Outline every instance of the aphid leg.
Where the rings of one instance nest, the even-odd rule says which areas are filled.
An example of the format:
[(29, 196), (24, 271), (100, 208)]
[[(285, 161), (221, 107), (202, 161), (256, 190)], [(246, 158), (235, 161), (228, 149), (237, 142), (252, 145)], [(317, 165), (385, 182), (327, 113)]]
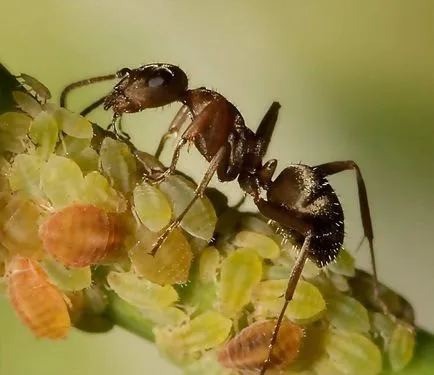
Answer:
[(177, 136), (180, 130), (191, 114), (190, 108), (186, 105), (183, 105), (179, 110), (172, 121), (166, 133), (161, 138), (157, 149), (154, 155), (157, 159), (159, 159), (166, 142), (171, 138)]
[(220, 113), (219, 111), (221, 103), (220, 101), (214, 101), (206, 106), (193, 120), (182, 135), (175, 148), (170, 166), (164, 172), (157, 171), (146, 176), (148, 183), (155, 184), (161, 182), (169, 175), (174, 173), (182, 148), (189, 142), (194, 141), (195, 137), (206, 129), (212, 119), (213, 120)]
[(307, 260), (310, 247), (311, 233), (305, 239), (302, 247), (297, 257), (291, 272), (288, 282), (284, 297), (285, 301), (283, 305), (274, 328), (270, 342), (269, 346), (268, 355), (266, 360), (261, 370), (260, 375), (264, 375), (271, 360), (273, 348), (276, 343), (280, 327), (284, 318), (287, 307), (289, 303), (292, 299), (294, 295), (295, 290), (302, 273), (306, 260)]
[(66, 103), (66, 99), (69, 92), (77, 88), (83, 87), (91, 84), (108, 80), (110, 80), (114, 79), (118, 77), (118, 74), (108, 74), (110, 75), (106, 75), (94, 77), (78, 81), (71, 84), (66, 87), (65, 88), (62, 92), (60, 98), (60, 106), (63, 107), (67, 108)]
[(340, 161), (331, 162), (319, 165), (313, 168), (320, 171), (326, 176), (331, 175), (348, 170), (354, 170), (356, 173), (359, 201), (362, 223), (364, 231), (364, 235), (368, 239), (374, 282), (374, 298), (378, 303), (383, 313), (396, 322), (396, 318), (390, 311), (386, 303), (380, 298), (380, 288), (378, 280), (376, 263), (373, 244), (373, 230), (371, 216), (368, 202), (367, 191), (359, 166), (352, 160)]
[(153, 257), (155, 255), (159, 248), (167, 238), (172, 231), (177, 227), (178, 227), (184, 217), (196, 201), (197, 199), (202, 198), (206, 188), (217, 169), (221, 161), (226, 153), (227, 147), (223, 145), (219, 150), (214, 156), (210, 163), (209, 167), (197, 188), (196, 188), (194, 197), (185, 208), (171, 223), (164, 231), (161, 235), (157, 240), (153, 246), (150, 253)]
[(266, 153), (278, 118), (278, 114), (281, 107), (280, 103), (276, 102), (273, 102), (263, 118), (257, 129), (255, 134), (260, 143), (259, 155), (262, 159)]

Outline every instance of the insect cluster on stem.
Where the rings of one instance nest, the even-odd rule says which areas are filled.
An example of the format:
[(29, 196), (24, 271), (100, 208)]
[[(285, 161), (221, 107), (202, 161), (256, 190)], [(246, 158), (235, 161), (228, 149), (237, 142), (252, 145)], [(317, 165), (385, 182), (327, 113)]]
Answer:
[[(314, 371), (319, 375), (337, 373), (336, 364), (347, 374), (378, 374), (382, 367), (381, 352), (372, 340), (381, 339), (392, 367), (399, 370), (410, 361), (414, 343), (414, 331), (401, 321), (413, 318), (400, 310), (407, 303), (400, 301), (398, 310), (387, 307), (387, 296), (378, 285), (374, 260), (373, 235), (365, 185), (357, 164), (351, 161), (332, 162), (316, 166), (290, 164), (275, 177), (276, 159), (264, 161), (281, 105), (273, 102), (255, 132), (248, 128), (236, 107), (220, 94), (205, 88), (189, 89), (187, 77), (180, 68), (169, 64), (149, 64), (136, 69), (123, 69), (116, 74), (83, 80), (68, 86), (62, 94), (60, 107), (48, 102), (50, 96), (43, 85), (25, 75), (21, 76), (25, 86), (32, 87), (32, 96), (22, 92), (13, 93), (20, 110), (0, 115), (0, 167), (1, 173), (0, 256), (8, 271), (4, 275), (11, 301), (22, 321), (38, 335), (52, 338), (65, 337), (71, 325), (84, 330), (105, 332), (114, 324), (105, 318), (112, 299), (118, 298), (136, 309), (154, 325), (153, 333), (160, 350), (191, 374), (214, 369), (216, 374), (276, 371)], [(340, 203), (326, 176), (349, 169), (356, 172), (363, 225), (372, 256), (374, 276), (370, 279), (374, 305), (370, 313), (360, 302), (356, 292), (364, 277), (355, 274), (353, 258), (342, 247), (344, 236), (344, 219)], [(181, 132), (169, 167), (165, 168), (156, 158), (137, 149), (120, 127), (121, 115), (176, 102), (181, 102), (182, 106), (159, 143), (156, 153), (158, 158), (167, 140)], [(252, 198), (263, 218), (241, 214), (232, 211), (216, 213), (204, 192), (214, 174), (222, 181), (238, 181), (241, 190)], [(65, 108), (67, 94), (73, 88), (112, 78), (121, 78), (110, 94), (90, 105), (79, 116)], [(175, 172), (181, 149), (192, 142), (210, 164), (198, 186)], [(109, 130), (103, 130), (82, 117), (101, 104), (115, 112)], [(25, 292), (34, 286), (42, 286), (37, 294)], [(51, 317), (58, 325), (50, 326), (44, 317)], [(355, 345), (341, 346), (345, 340)]]

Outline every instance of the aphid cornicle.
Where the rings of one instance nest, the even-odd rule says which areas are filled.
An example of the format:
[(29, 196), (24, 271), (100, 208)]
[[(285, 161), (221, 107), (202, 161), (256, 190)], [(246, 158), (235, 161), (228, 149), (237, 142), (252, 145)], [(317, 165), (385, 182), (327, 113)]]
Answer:
[(268, 367), (286, 309), (294, 294), (295, 289), (307, 258), (322, 267), (336, 259), (344, 241), (344, 217), (341, 204), (327, 179), (328, 176), (352, 169), (356, 174), (360, 207), (364, 234), (368, 241), (375, 284), (374, 295), (384, 313), (391, 316), (389, 309), (381, 299), (379, 293), (373, 245), (373, 231), (365, 184), (359, 166), (352, 160), (331, 162), (315, 166), (292, 164), (283, 169), (277, 177), (273, 178), (277, 165), (277, 159), (264, 160), (277, 120), (280, 104), (273, 101), (255, 133), (246, 126), (242, 116), (235, 106), (219, 93), (205, 88), (188, 89), (187, 76), (178, 66), (158, 63), (141, 66), (136, 69), (122, 69), (116, 74), (92, 78), (71, 84), (62, 92), (61, 105), (65, 104), (66, 95), (71, 89), (103, 80), (120, 78), (120, 81), (108, 95), (89, 106), (81, 114), (86, 114), (104, 102), (104, 109), (112, 108), (114, 112), (112, 125), (118, 137), (129, 138), (115, 127), (122, 114), (166, 105), (178, 101), (182, 106), (162, 138), (155, 155), (159, 155), (166, 140), (179, 132), (187, 121), (191, 120), (176, 145), (170, 166), (164, 170), (146, 171), (146, 179), (152, 183), (159, 183), (175, 171), (183, 147), (192, 142), (209, 163), (209, 167), (198, 186), (193, 199), (186, 207), (168, 226), (155, 243), (150, 254), (155, 254), (172, 231), (176, 228), (196, 200), (202, 196), (215, 172), (221, 182), (238, 180), (241, 190), (252, 197), (261, 214), (295, 238), (301, 248), (298, 254), (287, 284), (284, 303), (271, 338), (269, 354), (260, 372), (263, 375)]
[[(269, 345), (273, 331), (276, 322), (272, 320), (259, 321), (245, 328), (236, 336), (229, 341), (220, 351), (218, 355), (218, 359), (221, 365), (225, 367), (242, 371), (252, 371), (261, 369), (268, 355)], [(276, 343), (272, 350), (269, 366), (270, 369), (277, 370), (282, 370), (286, 368), (297, 359), (299, 352), (303, 336), (303, 332), (302, 328), (285, 319), (282, 323)]]
[(51, 215), (46, 221), (42, 223), (39, 229), (39, 235), (46, 251), (61, 264), (67, 267), (84, 267), (93, 264), (97, 264), (103, 260), (119, 247), (124, 237), (124, 231), (121, 220), (116, 214), (108, 213), (102, 209), (92, 205), (82, 204), (69, 206)]
[(37, 337), (53, 339), (60, 339), (65, 338), (71, 325), (68, 309), (62, 292), (53, 285), (49, 280), (47, 275), (39, 264), (30, 259), (19, 256), (15, 256), (7, 263), (7, 289), (8, 295), (17, 315), (22, 321)]

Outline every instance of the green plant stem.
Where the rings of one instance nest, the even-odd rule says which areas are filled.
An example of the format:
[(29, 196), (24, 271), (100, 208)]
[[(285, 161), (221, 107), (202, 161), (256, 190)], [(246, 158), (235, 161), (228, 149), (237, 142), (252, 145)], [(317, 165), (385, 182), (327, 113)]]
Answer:
[[(153, 325), (150, 321), (144, 318), (140, 311), (120, 298), (113, 292), (108, 292), (108, 299), (109, 304), (105, 314), (113, 323), (149, 341), (154, 342), (155, 338), (152, 331)], [(402, 371), (397, 373), (387, 370), (380, 375), (389, 375), (393, 374), (408, 375), (430, 375), (434, 374), (434, 335), (422, 330), (418, 330), (417, 341), (414, 358), (410, 364)], [(0, 63), (0, 114), (14, 109), (14, 104), (11, 92), (20, 88), (20, 85), (12, 74)]]

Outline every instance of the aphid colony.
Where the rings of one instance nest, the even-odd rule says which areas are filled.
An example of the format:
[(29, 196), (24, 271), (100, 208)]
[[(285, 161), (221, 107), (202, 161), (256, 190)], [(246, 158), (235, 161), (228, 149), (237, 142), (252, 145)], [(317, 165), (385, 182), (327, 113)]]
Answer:
[[(24, 92), (16, 92), (14, 96), (20, 111), (0, 114), (0, 260), (4, 266), (3, 277), (9, 299), (19, 318), (38, 337), (54, 339), (66, 337), (71, 325), (88, 332), (104, 332), (111, 327), (105, 316), (109, 296), (122, 299), (152, 324), (156, 343), (161, 353), (184, 369), (186, 375), (212, 374), (219, 375), (258, 373), (266, 360), (276, 318), (282, 307), (288, 276), (298, 256), (297, 244), (277, 234), (261, 219), (254, 215), (240, 214), (237, 221), (221, 219), (218, 232), (214, 233), (218, 219), (211, 203), (206, 197), (198, 199), (154, 255), (150, 254), (156, 241), (169, 223), (182, 212), (195, 194), (196, 185), (184, 177), (173, 173), (156, 186), (142, 181), (140, 172), (143, 167), (132, 154), (128, 144), (114, 139), (109, 132), (100, 131), (81, 116), (49, 103), (43, 104)], [(356, 273), (352, 256), (342, 248), (336, 261), (322, 269), (308, 259), (287, 310), (271, 354), (267, 373), (334, 375), (376, 375), (386, 366), (398, 371), (411, 360), (415, 340), (413, 331), (404, 324), (361, 304), (357, 286), (367, 279)], [(409, 306), (402, 301), (394, 314), (403, 319), (408, 316)], [(158, 165), (158, 161), (143, 153), (143, 163)], [(207, 245), (215, 235), (214, 247)]]

